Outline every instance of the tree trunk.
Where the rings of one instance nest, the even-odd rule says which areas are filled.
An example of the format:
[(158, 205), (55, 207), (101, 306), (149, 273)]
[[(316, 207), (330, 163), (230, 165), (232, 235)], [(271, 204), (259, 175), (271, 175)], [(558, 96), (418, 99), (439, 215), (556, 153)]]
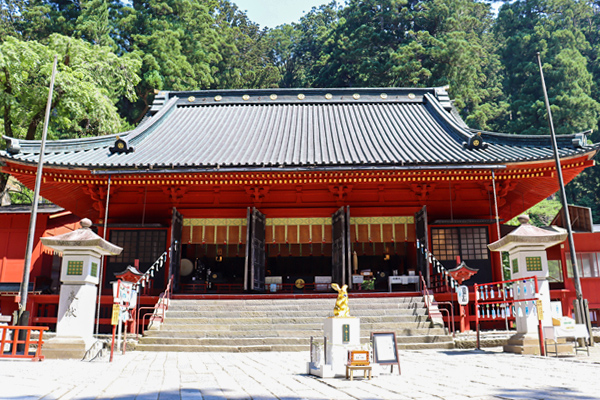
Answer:
[(3, 195), (5, 189), (7, 184), (9, 175), (8, 174), (0, 173), (0, 204), (2, 203)]
[[(35, 140), (35, 136), (37, 128), (39, 124), (44, 116), (45, 111), (45, 107), (37, 112), (33, 117), (28, 127), (26, 136), (26, 140)], [(60, 90), (55, 91), (56, 94), (51, 104), (51, 111), (57, 104), (62, 94)]]
[[(7, 68), (5, 66), (4, 71), (6, 81), (5, 90), (9, 97), (4, 105), (4, 117), (3, 115), (4, 123), (4, 132), (6, 136), (13, 137), (12, 128), (12, 122), (10, 116), (11, 107), (10, 104), (10, 98), (12, 94), (12, 87), (10, 84), (10, 74)], [(2, 185), (2, 191), (4, 186)], [(2, 182), (0, 179), (0, 183)], [(4, 180), (4, 184), (6, 183)]]

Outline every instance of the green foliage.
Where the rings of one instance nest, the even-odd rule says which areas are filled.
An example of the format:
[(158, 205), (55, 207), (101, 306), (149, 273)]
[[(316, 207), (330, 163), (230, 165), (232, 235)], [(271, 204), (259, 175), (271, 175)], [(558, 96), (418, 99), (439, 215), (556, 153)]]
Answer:
[(9, 136), (31, 140), (37, 138), (41, 133), (54, 55), (58, 55), (59, 61), (53, 96), (53, 115), (49, 129), (49, 138), (77, 137), (117, 132), (126, 127), (114, 104), (122, 97), (135, 100), (134, 86), (139, 82), (138, 72), (140, 63), (136, 55), (117, 56), (106, 47), (92, 45), (82, 40), (70, 38), (57, 34), (52, 34), (47, 40), (47, 45), (34, 41), (24, 41), (8, 36), (0, 46), (0, 112), (3, 118), (2, 133)]
[(249, 20), (246, 14), (238, 9), (236, 5), (227, 0), (221, 0), (215, 10), (215, 20), (219, 32), (223, 32), (219, 36), (219, 46), (218, 51), (220, 60), (216, 64), (214, 70), (214, 81), (211, 88), (262, 88), (277, 87), (281, 77), (280, 69), (274, 64), (271, 58), (271, 46), (277, 44), (270, 39), (267, 30), (260, 30), (257, 24)]
[(585, 32), (588, 28), (593, 11), (592, 3), (567, 0), (526, 0), (503, 4), (495, 28), (501, 42), (500, 53), (505, 70), (505, 83), (504, 88), (508, 101), (511, 105), (509, 118), (500, 124), (501, 128), (511, 132), (529, 134), (548, 134), (547, 115), (541, 89), (536, 53), (540, 52), (557, 134), (577, 132), (597, 128), (600, 115), (600, 103), (592, 98), (593, 76), (588, 70), (589, 57), (597, 62), (597, 52), (587, 40)]
[[(552, 199), (545, 199), (528, 210), (524, 213), (530, 217), (530, 223), (535, 226), (541, 227), (549, 225), (562, 207), (562, 204), (560, 200)], [(516, 217), (505, 223), (508, 225), (518, 226), (520, 224)]]

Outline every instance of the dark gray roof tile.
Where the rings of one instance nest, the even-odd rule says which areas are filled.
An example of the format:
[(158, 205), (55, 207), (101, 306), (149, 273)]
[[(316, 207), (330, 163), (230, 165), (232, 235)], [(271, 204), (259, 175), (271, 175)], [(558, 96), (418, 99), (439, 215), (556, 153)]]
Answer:
[[(225, 169), (298, 168), (302, 169), (365, 166), (380, 168), (417, 165), (502, 164), (513, 162), (552, 159), (552, 153), (548, 136), (524, 136), (469, 130), (452, 108), (446, 92), (442, 88), (422, 89), (375, 88), (353, 89), (280, 89), (183, 92), (163, 92), (158, 95), (149, 116), (133, 131), (100, 137), (54, 141), (47, 142), (45, 161), (47, 165), (104, 169), (167, 168), (199, 170)], [(0, 159), (36, 163), (41, 142), (7, 139), (10, 149), (0, 152)], [(598, 146), (585, 146), (585, 134), (559, 136), (560, 153), (562, 157), (597, 151)], [(119, 136), (135, 150), (129, 153), (110, 153)], [(464, 144), (477, 133), (488, 146), (483, 149), (467, 149)]]

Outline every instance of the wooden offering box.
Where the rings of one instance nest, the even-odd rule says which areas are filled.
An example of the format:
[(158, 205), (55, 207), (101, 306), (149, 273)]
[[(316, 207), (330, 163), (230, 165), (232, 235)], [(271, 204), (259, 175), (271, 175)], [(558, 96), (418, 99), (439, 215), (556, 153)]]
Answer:
[(360, 350), (356, 350), (352, 351), (348, 351), (348, 365), (353, 366), (358, 366), (369, 365), (370, 363), (369, 356), (369, 352), (368, 351)]

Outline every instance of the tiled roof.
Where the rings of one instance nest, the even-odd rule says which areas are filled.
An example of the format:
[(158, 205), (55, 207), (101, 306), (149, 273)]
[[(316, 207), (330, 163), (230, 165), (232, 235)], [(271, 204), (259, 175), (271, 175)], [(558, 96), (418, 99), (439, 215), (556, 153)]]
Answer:
[[(470, 130), (454, 113), (447, 93), (441, 88), (417, 89), (352, 89), (278, 89), (177, 92), (161, 92), (153, 104), (150, 117), (132, 131), (108, 136), (46, 142), (45, 165), (99, 169), (185, 169), (189, 170), (242, 169), (304, 169), (369, 167), (374, 168), (390, 168), (416, 166), (486, 165), (552, 159), (549, 136), (522, 136)], [(5, 137), (9, 145), (6, 151), (0, 151), (0, 159), (35, 163), (39, 156), (40, 141), (19, 141)], [(585, 134), (559, 136), (560, 156), (565, 157), (597, 151), (598, 146), (587, 146)], [(130, 152), (116, 152), (116, 141), (120, 138)]]

